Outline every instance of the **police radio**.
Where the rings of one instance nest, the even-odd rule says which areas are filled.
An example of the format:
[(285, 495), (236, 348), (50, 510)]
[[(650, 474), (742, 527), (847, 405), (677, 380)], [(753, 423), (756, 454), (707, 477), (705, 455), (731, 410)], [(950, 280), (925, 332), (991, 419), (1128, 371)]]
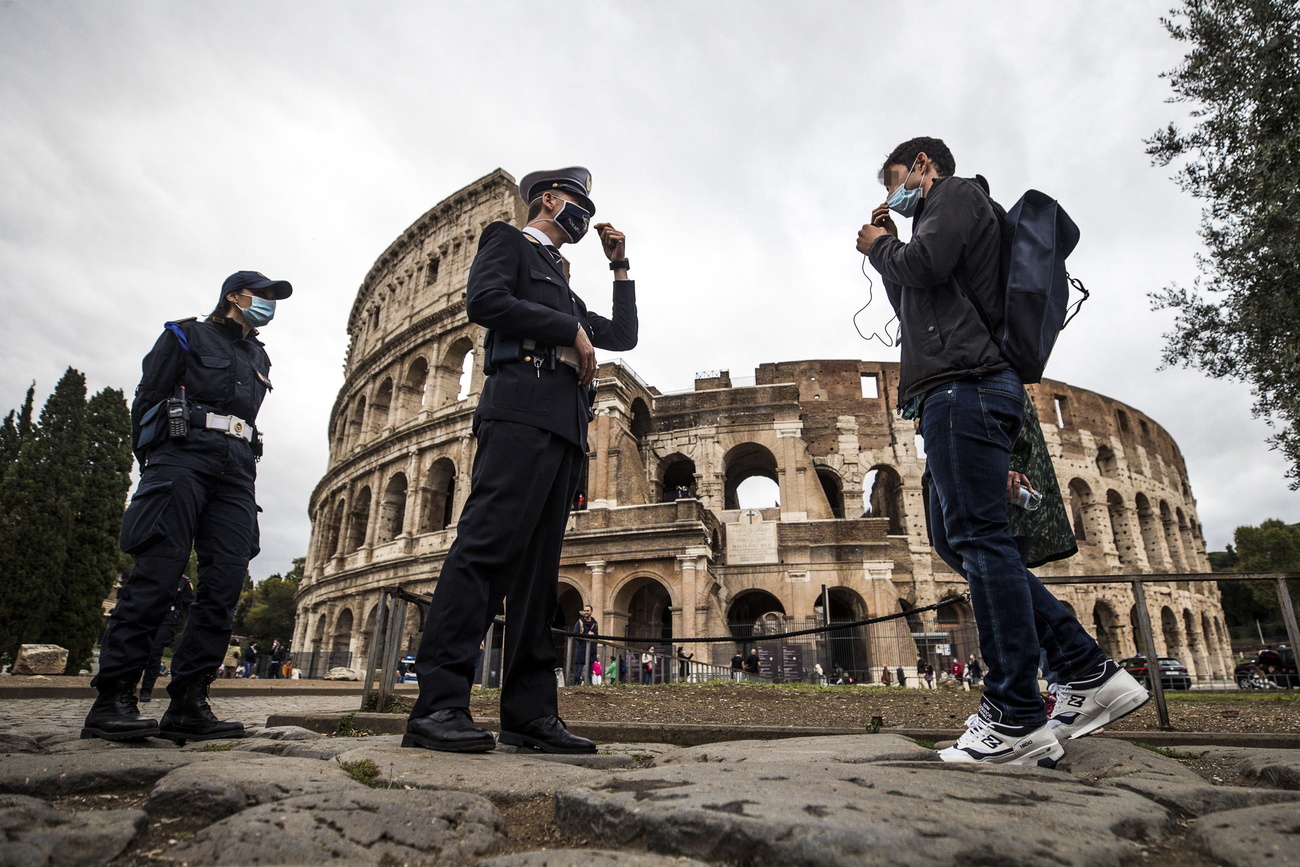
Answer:
[(181, 385), (179, 398), (168, 398), (167, 403), (167, 434), (169, 439), (187, 439), (189, 431), (189, 419), (188, 404), (185, 394), (185, 387)]

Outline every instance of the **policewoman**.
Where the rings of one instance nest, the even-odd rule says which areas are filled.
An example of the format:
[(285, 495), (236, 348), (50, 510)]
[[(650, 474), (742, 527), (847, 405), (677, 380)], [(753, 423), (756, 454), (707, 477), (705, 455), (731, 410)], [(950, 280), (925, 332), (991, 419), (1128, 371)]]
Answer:
[[(170, 321), (143, 362), (143, 374), (132, 405), (133, 447), (142, 469), (140, 482), (124, 516), (120, 540), (123, 551), (135, 557), (135, 566), (124, 583), (101, 644), (99, 672), (91, 684), (99, 691), (80, 736), (124, 741), (159, 735), (178, 743), (243, 735), (242, 723), (217, 719), (207, 702), (208, 689), (222, 662), (231, 634), (233, 615), (249, 562), (260, 550), (254, 483), (262, 444), (255, 417), (271, 385), (270, 361), (257, 334), (274, 316), (277, 302), (292, 295), (291, 284), (251, 271), (238, 271), (224, 281), (216, 308), (206, 320)], [(153, 636), (174, 601), (178, 578), (185, 569), (192, 548), (197, 554), (198, 584), (185, 629), (171, 665), (170, 704), (160, 722), (140, 715), (133, 691), (149, 658)]]
[(468, 709), (476, 659), (489, 622), (505, 602), (506, 617), (503, 680), (500, 700), (501, 742), (551, 753), (591, 753), (596, 744), (569, 732), (557, 714), (556, 655), (550, 629), (556, 609), (559, 560), (568, 512), (575, 499), (586, 451), (596, 347), (622, 352), (637, 345), (638, 325), (634, 285), (628, 278), (624, 235), (605, 222), (594, 226), (614, 277), (612, 319), (590, 312), (570, 286), (558, 248), (582, 240), (596, 209), (590, 197), (590, 173), (582, 166), (525, 175), (519, 194), (530, 207), (524, 229), (496, 221), (485, 227), (467, 280), (467, 318), (488, 329), (484, 353), (487, 378), (472, 423), (477, 442), (469, 494), (458, 523), (457, 536), (440, 570), (415, 665), (421, 691), (409, 720), (403, 746), (457, 752), (488, 751), (495, 747), (494, 735), (474, 723)]

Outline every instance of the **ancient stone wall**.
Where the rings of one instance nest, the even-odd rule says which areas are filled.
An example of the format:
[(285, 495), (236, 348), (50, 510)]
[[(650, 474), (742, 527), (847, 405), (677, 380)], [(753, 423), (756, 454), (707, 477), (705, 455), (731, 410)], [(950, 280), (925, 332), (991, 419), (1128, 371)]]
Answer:
[[(892, 613), (961, 594), (965, 584), (929, 548), (921, 489), (924, 461), (914, 423), (897, 416), (897, 364), (851, 360), (806, 360), (762, 364), (750, 383), (733, 383), (727, 370), (700, 374), (690, 391), (663, 394), (622, 364), (601, 364), (582, 508), (571, 516), (561, 567), (561, 622), (572, 623), (581, 604), (592, 604), (604, 634), (703, 636), (773, 617), (791, 629), (830, 619), (846, 620)], [(351, 313), (345, 381), (330, 417), (330, 466), (311, 497), (312, 535), (294, 642), (297, 652), (364, 654), (382, 587), (398, 583), (420, 592), (432, 590), (467, 492), (474, 447), (469, 424), (482, 381), (481, 331), (464, 317), (464, 286), (478, 235), (490, 220), (524, 221), (513, 179), (499, 169), (433, 207), (384, 252), (364, 280)], [(1030, 388), (1075, 528), (1080, 554), (1039, 570), (1050, 575), (1207, 572), (1204, 542), (1182, 456), (1171, 436), (1138, 409), (1062, 382), (1046, 381)], [(1159, 648), (1203, 676), (1226, 677), (1232, 667), (1217, 589), (1208, 581), (1149, 584), (1147, 596)], [(1068, 585), (1054, 589), (1113, 656), (1135, 654), (1133, 597), (1127, 585)], [(968, 627), (973, 621), (968, 605), (912, 619), (902, 641), (872, 646), (862, 672), (912, 662), (911, 631)], [(743, 508), (743, 485), (753, 478), (769, 479), (778, 495), (768, 508)], [(734, 648), (720, 643), (700, 656), (724, 662)]]

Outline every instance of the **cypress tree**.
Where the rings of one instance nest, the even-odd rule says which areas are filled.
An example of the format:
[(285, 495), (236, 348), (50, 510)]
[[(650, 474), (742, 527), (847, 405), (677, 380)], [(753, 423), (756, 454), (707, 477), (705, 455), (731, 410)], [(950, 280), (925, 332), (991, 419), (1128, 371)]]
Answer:
[(69, 367), (42, 409), (39, 425), (24, 443), (0, 486), (0, 657), (14, 658), (20, 644), (33, 642), (42, 633), (54, 607), (65, 603), (52, 592), (66, 564), (67, 550), (75, 515), (80, 508), (87, 448), (85, 376)]
[(103, 627), (102, 603), (113, 587), (121, 561), (118, 541), (133, 460), (130, 442), (130, 418), (123, 392), (109, 387), (92, 397), (86, 407), (87, 448), (80, 508), (73, 519), (67, 547), (66, 564), (52, 584), (56, 602), (39, 640), (60, 645), (70, 650), (66, 674), (75, 674), (88, 662)]
[(34, 383), (28, 389), (23, 407), (17, 412), (11, 410), (0, 427), (0, 479), (2, 479), (7, 469), (17, 458), (23, 442), (30, 436), (34, 394)]

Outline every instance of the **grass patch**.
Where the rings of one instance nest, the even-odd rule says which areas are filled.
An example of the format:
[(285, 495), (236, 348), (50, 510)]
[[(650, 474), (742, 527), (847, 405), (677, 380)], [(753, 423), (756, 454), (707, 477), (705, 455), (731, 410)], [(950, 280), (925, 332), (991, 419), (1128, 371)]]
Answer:
[(409, 712), (409, 707), (404, 704), (396, 695), (390, 694), (386, 706), (381, 709), (377, 708), (378, 702), (378, 691), (372, 691), (368, 693), (362, 710), (365, 712), (375, 712), (389, 714), (404, 714)]
[(367, 729), (362, 729), (355, 726), (355, 713), (348, 713), (341, 717), (336, 728), (335, 735), (341, 737), (354, 737), (373, 736), (374, 732)]
[(235, 744), (226, 743), (224, 744), (211, 744), (204, 747), (202, 752), (224, 752), (232, 750)]
[(1300, 692), (1293, 690), (1273, 693), (1269, 692), (1243, 691), (1232, 693), (1181, 692), (1171, 694), (1166, 691), (1168, 697), (1171, 701), (1205, 703), (1221, 703), (1241, 701), (1264, 702), (1300, 702)]
[(1197, 757), (1190, 754), (1181, 752), (1173, 748), (1161, 747), (1139, 741), (1132, 741), (1133, 745), (1153, 752), (1168, 758), (1175, 759), (1188, 759)]
[(340, 762), (340, 767), (356, 781), (370, 788), (376, 788), (380, 787), (379, 778), (379, 770), (373, 761), (366, 759), (348, 762)]
[(923, 739), (914, 739), (914, 742), (919, 746), (925, 749), (932, 750), (936, 748), (935, 742)]

